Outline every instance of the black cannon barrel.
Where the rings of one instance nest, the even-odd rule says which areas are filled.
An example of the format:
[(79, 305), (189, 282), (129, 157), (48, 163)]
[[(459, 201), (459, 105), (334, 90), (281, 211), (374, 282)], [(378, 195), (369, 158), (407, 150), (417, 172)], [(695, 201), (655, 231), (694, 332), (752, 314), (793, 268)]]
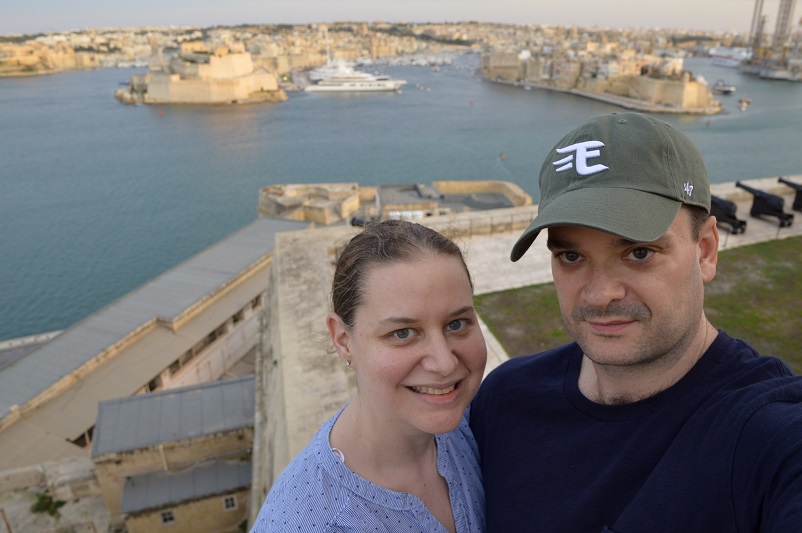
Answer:
[(792, 206), (792, 210), (802, 212), (802, 184), (786, 180), (783, 176), (779, 176), (778, 181), (792, 188), (796, 191), (794, 200)]
[(750, 211), (750, 217), (759, 218), (765, 216), (778, 218), (780, 227), (791, 227), (793, 220), (794, 214), (784, 212), (784, 199), (780, 196), (748, 186), (738, 181), (735, 185), (753, 194), (753, 202)]
[(746, 229), (746, 221), (737, 218), (736, 214), (737, 208), (736, 204), (729, 200), (711, 194), (711, 215), (716, 216), (717, 224), (729, 226), (732, 234), (744, 233)]

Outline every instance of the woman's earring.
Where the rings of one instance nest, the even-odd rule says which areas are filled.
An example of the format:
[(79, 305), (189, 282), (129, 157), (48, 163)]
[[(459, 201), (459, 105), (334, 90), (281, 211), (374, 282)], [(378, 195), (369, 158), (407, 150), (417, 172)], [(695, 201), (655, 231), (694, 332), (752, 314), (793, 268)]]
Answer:
[(350, 367), (351, 363), (351, 360), (344, 360), (343, 362), (345, 366)]

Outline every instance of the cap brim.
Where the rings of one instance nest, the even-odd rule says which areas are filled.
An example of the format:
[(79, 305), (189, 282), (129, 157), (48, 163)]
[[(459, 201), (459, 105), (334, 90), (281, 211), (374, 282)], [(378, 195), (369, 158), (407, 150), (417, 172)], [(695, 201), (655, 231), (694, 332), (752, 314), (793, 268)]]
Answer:
[(561, 194), (547, 205), (539, 208), (538, 215), (513, 246), (510, 256), (511, 261), (516, 261), (522, 257), (534, 241), (542, 229), (554, 226), (574, 226), (587, 227), (616, 235), (637, 242), (653, 242), (665, 234), (677, 216), (682, 202), (657, 195), (637, 190), (620, 188), (581, 188)]

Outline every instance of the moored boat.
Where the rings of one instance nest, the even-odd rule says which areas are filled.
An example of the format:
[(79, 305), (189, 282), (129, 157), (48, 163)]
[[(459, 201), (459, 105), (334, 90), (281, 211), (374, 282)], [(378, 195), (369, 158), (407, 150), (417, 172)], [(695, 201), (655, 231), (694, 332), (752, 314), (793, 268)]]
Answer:
[(341, 64), (326, 71), (322, 77), (316, 83), (308, 85), (304, 90), (311, 92), (335, 92), (358, 91), (395, 91), (405, 84), (405, 80), (396, 80), (384, 75), (374, 75), (354, 69), (348, 66)]
[(725, 95), (729, 95), (735, 92), (736, 90), (735, 86), (728, 83), (721, 79), (718, 79), (712, 87), (712, 91), (717, 94)]
[(741, 63), (751, 58), (751, 51), (747, 48), (737, 47), (733, 48), (723, 47), (714, 47), (709, 50), (712, 65), (735, 68), (741, 65)]

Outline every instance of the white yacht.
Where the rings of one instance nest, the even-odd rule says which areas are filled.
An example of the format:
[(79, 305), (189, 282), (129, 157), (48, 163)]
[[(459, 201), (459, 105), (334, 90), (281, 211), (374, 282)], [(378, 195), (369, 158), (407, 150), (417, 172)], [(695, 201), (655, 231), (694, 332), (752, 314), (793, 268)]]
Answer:
[(721, 46), (712, 48), (708, 51), (711, 58), (711, 64), (721, 66), (733, 68), (738, 67), (745, 61), (750, 59), (752, 56), (751, 49), (740, 47), (731, 48)]
[(405, 84), (405, 80), (394, 80), (387, 76), (375, 75), (356, 70), (349, 66), (343, 64), (339, 64), (325, 69), (319, 69), (317, 73), (322, 74), (317, 82), (306, 86), (305, 91), (315, 92), (354, 91), (395, 91)]

